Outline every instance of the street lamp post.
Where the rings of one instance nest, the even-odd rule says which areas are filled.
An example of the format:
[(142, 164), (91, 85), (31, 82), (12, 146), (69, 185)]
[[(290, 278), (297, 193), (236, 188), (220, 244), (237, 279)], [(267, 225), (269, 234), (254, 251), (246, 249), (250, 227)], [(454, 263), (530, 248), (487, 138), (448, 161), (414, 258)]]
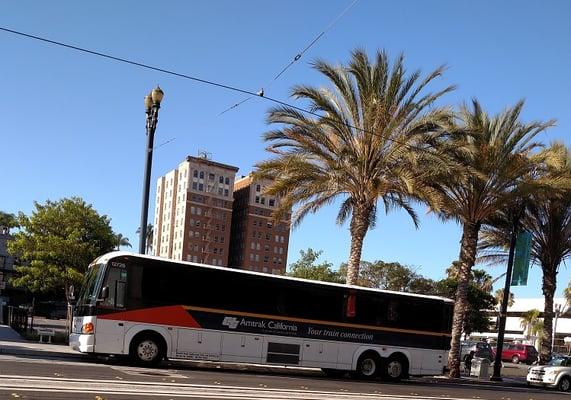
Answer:
[(148, 209), (150, 184), (154, 136), (158, 120), (158, 116), (161, 102), (165, 93), (158, 86), (145, 97), (146, 119), (146, 130), (147, 140), (146, 153), (145, 168), (143, 186), (143, 192), (141, 216), (140, 228), (139, 253), (145, 254), (146, 245)]
[(563, 308), (561, 304), (555, 304), (555, 316), (554, 320), (552, 336), (551, 348), (551, 352), (552, 354), (554, 350), (555, 338), (557, 331), (557, 327), (558, 319), (562, 313), (562, 308)]

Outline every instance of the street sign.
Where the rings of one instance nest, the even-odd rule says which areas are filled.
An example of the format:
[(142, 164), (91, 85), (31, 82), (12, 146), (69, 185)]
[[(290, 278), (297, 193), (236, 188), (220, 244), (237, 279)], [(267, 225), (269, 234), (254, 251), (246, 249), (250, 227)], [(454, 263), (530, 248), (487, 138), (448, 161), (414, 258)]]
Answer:
[(531, 232), (523, 231), (517, 234), (512, 277), (511, 284), (513, 286), (526, 286), (527, 284), (531, 251), (532, 237)]

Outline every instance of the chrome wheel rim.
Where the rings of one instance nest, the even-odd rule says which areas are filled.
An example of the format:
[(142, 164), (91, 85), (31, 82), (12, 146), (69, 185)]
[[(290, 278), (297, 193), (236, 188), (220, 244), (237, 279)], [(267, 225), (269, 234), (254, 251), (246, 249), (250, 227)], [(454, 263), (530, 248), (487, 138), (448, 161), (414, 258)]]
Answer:
[(561, 383), (561, 390), (563, 391), (567, 391), (569, 390), (571, 386), (571, 382), (567, 379), (564, 378), (562, 382)]
[(361, 370), (362, 374), (366, 376), (373, 376), (376, 370), (376, 364), (374, 360), (372, 359), (364, 359), (361, 365)]
[(401, 376), (402, 372), (402, 366), (400, 362), (395, 360), (390, 362), (387, 367), (387, 371), (388, 375), (392, 378), (397, 378)]
[(137, 347), (137, 354), (139, 359), (146, 362), (153, 361), (157, 357), (159, 353), (159, 349), (157, 345), (154, 341), (148, 339), (141, 342)]

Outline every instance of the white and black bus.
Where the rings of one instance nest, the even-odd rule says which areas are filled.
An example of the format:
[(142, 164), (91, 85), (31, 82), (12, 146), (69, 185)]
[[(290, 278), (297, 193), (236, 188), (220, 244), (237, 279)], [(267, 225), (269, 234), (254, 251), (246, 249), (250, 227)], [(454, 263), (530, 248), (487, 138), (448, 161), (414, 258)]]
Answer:
[(75, 308), (70, 346), (80, 352), (97, 354), (128, 355), (138, 364), (153, 365), (166, 358), (268, 364), (290, 366), (317, 367), (332, 375), (347, 371), (364, 378), (382, 377), (397, 380), (412, 375), (442, 374), (450, 344), (453, 302), (445, 298), (386, 291), (286, 277), (120, 252), (102, 255), (90, 265)]

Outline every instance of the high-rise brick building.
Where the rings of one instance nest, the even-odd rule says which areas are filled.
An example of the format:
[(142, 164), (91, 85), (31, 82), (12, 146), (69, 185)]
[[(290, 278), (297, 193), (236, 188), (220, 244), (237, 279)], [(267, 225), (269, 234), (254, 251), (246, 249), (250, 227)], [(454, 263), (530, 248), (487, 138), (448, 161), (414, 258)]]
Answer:
[(276, 274), (284, 274), (286, 270), (290, 223), (291, 216), (289, 213), (287, 218), (276, 223), (272, 217), (272, 213), (280, 200), (263, 194), (264, 187), (268, 182), (256, 181), (249, 175), (236, 181), (234, 185), (234, 202), (233, 206), (229, 264), (233, 267)]
[(228, 266), (234, 179), (239, 168), (212, 161), (208, 158), (188, 156), (176, 169), (159, 178), (157, 184), (153, 244), (153, 254), (162, 257), (222, 266)]

